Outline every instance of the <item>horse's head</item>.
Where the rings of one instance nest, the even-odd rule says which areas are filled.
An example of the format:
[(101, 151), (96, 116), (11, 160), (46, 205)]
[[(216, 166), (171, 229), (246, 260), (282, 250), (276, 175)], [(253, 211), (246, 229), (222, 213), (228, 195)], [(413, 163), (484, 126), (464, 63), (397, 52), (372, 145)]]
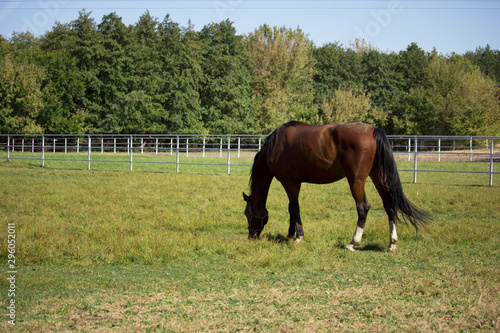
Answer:
[(258, 239), (261, 233), (268, 221), (268, 214), (264, 207), (265, 213), (261, 215), (255, 215), (252, 209), (251, 204), (251, 197), (243, 193), (243, 197), (246, 202), (246, 207), (244, 212), (248, 222), (249, 239)]

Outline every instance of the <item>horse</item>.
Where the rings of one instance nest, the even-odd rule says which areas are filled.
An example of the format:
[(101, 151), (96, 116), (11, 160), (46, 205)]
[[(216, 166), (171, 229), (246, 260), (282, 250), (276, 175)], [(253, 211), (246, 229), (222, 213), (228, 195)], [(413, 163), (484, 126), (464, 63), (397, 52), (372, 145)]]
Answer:
[(389, 222), (389, 251), (395, 251), (398, 238), (396, 230), (396, 222), (409, 223), (418, 231), (418, 227), (427, 224), (430, 219), (429, 215), (411, 203), (404, 194), (390, 143), (384, 131), (371, 125), (358, 122), (352, 122), (315, 126), (296, 121), (291, 121), (276, 128), (265, 140), (259, 152), (255, 155), (250, 176), (250, 195), (242, 194), (246, 205), (244, 213), (248, 223), (249, 239), (258, 239), (269, 219), (266, 203), (271, 183), (274, 177), (281, 183), (289, 199), (288, 209), (290, 218), (288, 239), (295, 237), (297, 243), (304, 239), (304, 235), (298, 199), (302, 183), (325, 184), (347, 179), (357, 210), (358, 218), (354, 235), (351, 242), (344, 248), (354, 252), (356, 246), (360, 245), (367, 216), (370, 207), (365, 194), (365, 183), (368, 176), (371, 178), (382, 200)]

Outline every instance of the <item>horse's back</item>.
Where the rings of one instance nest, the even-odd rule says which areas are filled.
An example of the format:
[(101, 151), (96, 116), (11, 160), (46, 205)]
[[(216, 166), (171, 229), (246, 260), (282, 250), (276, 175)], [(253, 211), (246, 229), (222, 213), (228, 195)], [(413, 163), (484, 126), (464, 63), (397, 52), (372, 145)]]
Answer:
[(374, 144), (373, 136), (374, 126), (365, 123), (355, 122), (338, 123), (326, 125), (315, 126), (300, 122), (293, 121), (280, 126), (275, 132), (275, 144), (282, 146), (292, 147), (301, 154), (302, 150), (309, 151), (320, 151), (326, 152), (334, 146), (333, 148), (341, 148), (341, 146), (347, 144), (352, 147), (357, 147), (361, 148), (366, 146), (370, 146)]
[(268, 159), (269, 167), (277, 179), (288, 178), (293, 178), (300, 182), (327, 183), (341, 179), (345, 177), (345, 162), (350, 163), (353, 158), (353, 152), (370, 150), (372, 145), (369, 139), (372, 135), (374, 127), (363, 123), (344, 123), (318, 126), (314, 126), (299, 122), (290, 122), (279, 127), (269, 138), (270, 142)]

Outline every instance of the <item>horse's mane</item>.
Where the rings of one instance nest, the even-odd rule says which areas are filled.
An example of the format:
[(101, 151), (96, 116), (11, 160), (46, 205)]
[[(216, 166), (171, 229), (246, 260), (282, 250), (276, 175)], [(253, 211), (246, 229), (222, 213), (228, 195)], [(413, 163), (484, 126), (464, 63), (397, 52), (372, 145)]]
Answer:
[(250, 174), (250, 179), (249, 184), (251, 189), (252, 182), (256, 173), (256, 168), (257, 162), (261, 155), (262, 154), (267, 154), (272, 151), (274, 145), (278, 139), (279, 133), (282, 129), (290, 127), (294, 127), (302, 123), (295, 121), (290, 121), (276, 128), (271, 134), (267, 136), (264, 142), (260, 151), (255, 155), (254, 160)]

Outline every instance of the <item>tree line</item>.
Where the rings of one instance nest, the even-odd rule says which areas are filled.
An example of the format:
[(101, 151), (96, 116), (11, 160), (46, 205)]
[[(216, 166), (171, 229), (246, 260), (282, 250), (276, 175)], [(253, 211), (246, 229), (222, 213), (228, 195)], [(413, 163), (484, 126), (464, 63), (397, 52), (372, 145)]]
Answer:
[(366, 42), (357, 40), (346, 46), (334, 42), (316, 47), (302, 30), (264, 25), (245, 35), (238, 35), (231, 20), (208, 24), (197, 32), (191, 23), (185, 28), (167, 15), (161, 22), (146, 11), (134, 25), (125, 25), (116, 13), (107, 14), (97, 24), (86, 11), (81, 11), (77, 19), (68, 23), (58, 23), (39, 38), (27, 33), (14, 33), (8, 40), (0, 35), (0, 133), (152, 133), (241, 134), (269, 133), (272, 129), (289, 120), (300, 120), (315, 124), (351, 121), (361, 121), (373, 124), (393, 134), (500, 135), (500, 52), (487, 46), (463, 54), (441, 55), (435, 50), (427, 53), (414, 43), (401, 52), (381, 52)]

